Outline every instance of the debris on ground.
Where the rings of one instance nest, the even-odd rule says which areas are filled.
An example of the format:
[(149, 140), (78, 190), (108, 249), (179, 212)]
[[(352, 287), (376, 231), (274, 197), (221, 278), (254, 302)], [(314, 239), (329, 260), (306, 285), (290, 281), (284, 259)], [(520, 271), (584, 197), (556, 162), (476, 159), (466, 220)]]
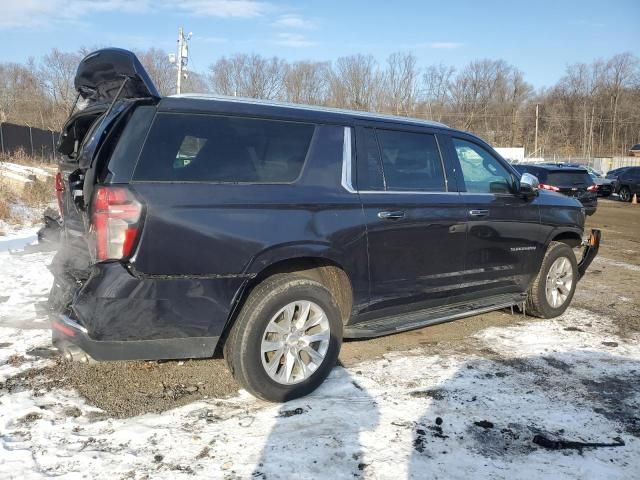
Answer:
[(541, 434), (536, 434), (533, 439), (533, 443), (538, 445), (546, 449), (553, 450), (572, 449), (581, 450), (589, 448), (618, 447), (625, 446), (625, 442), (619, 437), (615, 437), (612, 443), (592, 442), (572, 441), (561, 439), (553, 439)]

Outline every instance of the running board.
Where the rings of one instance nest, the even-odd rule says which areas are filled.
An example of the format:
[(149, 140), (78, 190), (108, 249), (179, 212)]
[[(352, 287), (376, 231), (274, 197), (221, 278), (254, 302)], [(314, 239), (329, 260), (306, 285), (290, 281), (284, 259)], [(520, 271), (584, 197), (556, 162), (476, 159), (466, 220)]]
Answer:
[(427, 309), (400, 315), (378, 318), (346, 326), (344, 332), (344, 338), (370, 338), (402, 332), (440, 323), (446, 322), (495, 310), (510, 307), (521, 304), (526, 300), (526, 294), (503, 294), (494, 296)]

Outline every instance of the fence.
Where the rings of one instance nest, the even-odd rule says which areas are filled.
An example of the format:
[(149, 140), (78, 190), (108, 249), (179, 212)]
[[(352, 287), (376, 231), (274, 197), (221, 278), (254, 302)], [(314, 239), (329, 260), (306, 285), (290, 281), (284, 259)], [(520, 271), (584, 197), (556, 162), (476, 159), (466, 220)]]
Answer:
[(640, 157), (611, 157), (609, 158), (594, 158), (590, 164), (594, 168), (599, 171), (605, 173), (610, 170), (622, 167), (633, 166), (640, 166)]
[(1, 154), (6, 155), (13, 154), (21, 150), (32, 156), (37, 156), (47, 161), (55, 161), (55, 149), (60, 133), (50, 130), (45, 130), (25, 125), (18, 125), (10, 123), (0, 123), (0, 140)]

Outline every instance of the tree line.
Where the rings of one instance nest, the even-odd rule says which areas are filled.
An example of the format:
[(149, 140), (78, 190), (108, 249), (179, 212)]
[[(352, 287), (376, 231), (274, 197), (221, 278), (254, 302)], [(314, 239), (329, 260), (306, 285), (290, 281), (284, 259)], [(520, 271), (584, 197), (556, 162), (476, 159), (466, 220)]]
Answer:
[[(304, 61), (289, 62), (281, 58), (242, 53), (221, 57), (211, 64), (206, 73), (189, 72), (182, 85), (182, 92), (202, 92), (379, 112), (436, 120), (477, 134), (496, 146), (524, 146), (530, 155), (539, 156), (585, 157), (624, 155), (632, 144), (640, 142), (640, 60), (629, 52), (592, 62), (567, 65), (565, 73), (553, 86), (536, 90), (528, 83), (519, 69), (503, 60), (486, 59), (473, 61), (458, 69), (442, 64), (420, 68), (416, 55), (398, 51), (379, 63), (372, 55), (357, 54), (341, 57), (332, 62)], [(23, 63), (0, 63), (0, 121), (17, 123), (56, 130), (60, 129), (75, 99), (73, 80), (78, 62), (89, 50), (70, 52), (53, 49), (38, 60), (31, 58)], [(169, 95), (175, 92), (176, 71), (164, 50), (153, 48), (136, 52), (161, 94)], [(538, 108), (538, 152), (534, 152), (536, 115), (536, 104)]]

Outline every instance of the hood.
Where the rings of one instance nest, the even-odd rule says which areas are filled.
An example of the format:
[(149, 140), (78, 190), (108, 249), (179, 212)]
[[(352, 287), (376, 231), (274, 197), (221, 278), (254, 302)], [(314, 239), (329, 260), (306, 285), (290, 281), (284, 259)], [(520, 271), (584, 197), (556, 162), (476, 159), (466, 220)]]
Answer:
[(74, 82), (75, 88), (82, 98), (90, 104), (103, 103), (110, 103), (116, 96), (126, 77), (127, 81), (119, 97), (124, 99), (143, 98), (160, 98), (158, 91), (135, 54), (127, 50), (116, 48), (107, 48), (90, 53), (81, 61), (78, 67)]

